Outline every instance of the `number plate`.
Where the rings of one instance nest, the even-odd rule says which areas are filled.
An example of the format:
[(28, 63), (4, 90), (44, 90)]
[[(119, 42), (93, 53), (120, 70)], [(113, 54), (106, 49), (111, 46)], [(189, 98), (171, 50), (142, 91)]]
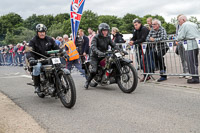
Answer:
[(61, 63), (60, 58), (52, 58), (53, 65), (54, 64), (60, 64)]
[(117, 52), (119, 53), (115, 53), (115, 54), (117, 57), (121, 57), (122, 56), (121, 53)]

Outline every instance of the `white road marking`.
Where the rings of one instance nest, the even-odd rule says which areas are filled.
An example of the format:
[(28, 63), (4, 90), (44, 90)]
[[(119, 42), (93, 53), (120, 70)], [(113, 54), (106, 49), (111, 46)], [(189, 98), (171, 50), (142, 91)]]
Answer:
[(15, 76), (12, 76), (0, 77), (0, 79), (4, 79), (15, 78), (22, 78), (20, 77), (25, 78), (31, 78), (31, 76), (27, 75), (19, 75)]

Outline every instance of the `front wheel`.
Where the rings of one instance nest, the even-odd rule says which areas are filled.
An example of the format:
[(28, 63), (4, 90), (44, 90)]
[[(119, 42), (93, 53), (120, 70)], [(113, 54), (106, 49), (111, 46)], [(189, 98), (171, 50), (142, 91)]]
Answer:
[(71, 76), (72, 75), (68, 75), (66, 74), (62, 71), (61, 70), (58, 74), (60, 80), (61, 86), (60, 84), (61, 89), (60, 87), (59, 97), (63, 105), (67, 108), (71, 108), (75, 105), (76, 99), (76, 90), (74, 82)]
[(121, 68), (121, 73), (122, 73), (120, 77), (117, 80), (118, 85), (121, 90), (125, 93), (130, 93), (134, 91), (136, 89), (138, 81), (138, 77), (137, 73), (135, 69), (132, 65), (133, 64), (125, 64), (127, 65), (123, 65)]

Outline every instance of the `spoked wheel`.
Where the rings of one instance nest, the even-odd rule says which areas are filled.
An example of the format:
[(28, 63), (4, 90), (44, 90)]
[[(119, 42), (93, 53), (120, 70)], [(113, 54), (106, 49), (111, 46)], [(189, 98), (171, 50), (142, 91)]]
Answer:
[(61, 84), (60, 87), (61, 85), (59, 96), (62, 103), (66, 108), (71, 108), (75, 105), (76, 99), (76, 90), (74, 82), (71, 76), (72, 75), (68, 75), (61, 71), (58, 74)]
[(122, 74), (118, 79), (118, 85), (121, 90), (125, 93), (129, 93), (133, 92), (136, 88), (137, 87), (138, 79), (137, 73), (135, 69), (132, 65), (133, 64), (128, 64), (123, 66), (122, 66), (121, 70)]

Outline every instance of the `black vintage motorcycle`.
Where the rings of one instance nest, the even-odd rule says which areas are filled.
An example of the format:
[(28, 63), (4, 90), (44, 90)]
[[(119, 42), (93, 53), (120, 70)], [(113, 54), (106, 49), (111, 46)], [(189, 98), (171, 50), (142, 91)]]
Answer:
[[(63, 58), (62, 53), (61, 54), (59, 50), (55, 50), (51, 51), (47, 51), (47, 55), (48, 54), (52, 55), (43, 59), (38, 60), (38, 62), (42, 63), (40, 75), (40, 82), (41, 92), (36, 94), (41, 98), (44, 98), (45, 96), (49, 96), (57, 98), (61, 98), (60, 99), (63, 105), (67, 108), (71, 108), (75, 105), (76, 99), (76, 90), (74, 82), (70, 74), (70, 73), (61, 62), (61, 58)], [(27, 69), (32, 73), (32, 68), (29, 64)]]
[[(138, 81), (138, 76), (136, 71), (132, 64), (131, 65), (132, 61), (124, 58), (128, 53), (124, 51), (112, 51), (112, 50), (106, 52), (106, 57), (103, 57), (98, 66), (97, 74), (96, 75), (93, 79), (90, 84), (91, 87), (96, 87), (98, 84), (103, 86), (106, 85), (117, 83), (120, 89), (125, 93), (130, 93), (134, 91), (136, 89)], [(91, 67), (90, 62), (90, 61), (84, 63), (84, 67), (87, 76), (89, 76)]]

